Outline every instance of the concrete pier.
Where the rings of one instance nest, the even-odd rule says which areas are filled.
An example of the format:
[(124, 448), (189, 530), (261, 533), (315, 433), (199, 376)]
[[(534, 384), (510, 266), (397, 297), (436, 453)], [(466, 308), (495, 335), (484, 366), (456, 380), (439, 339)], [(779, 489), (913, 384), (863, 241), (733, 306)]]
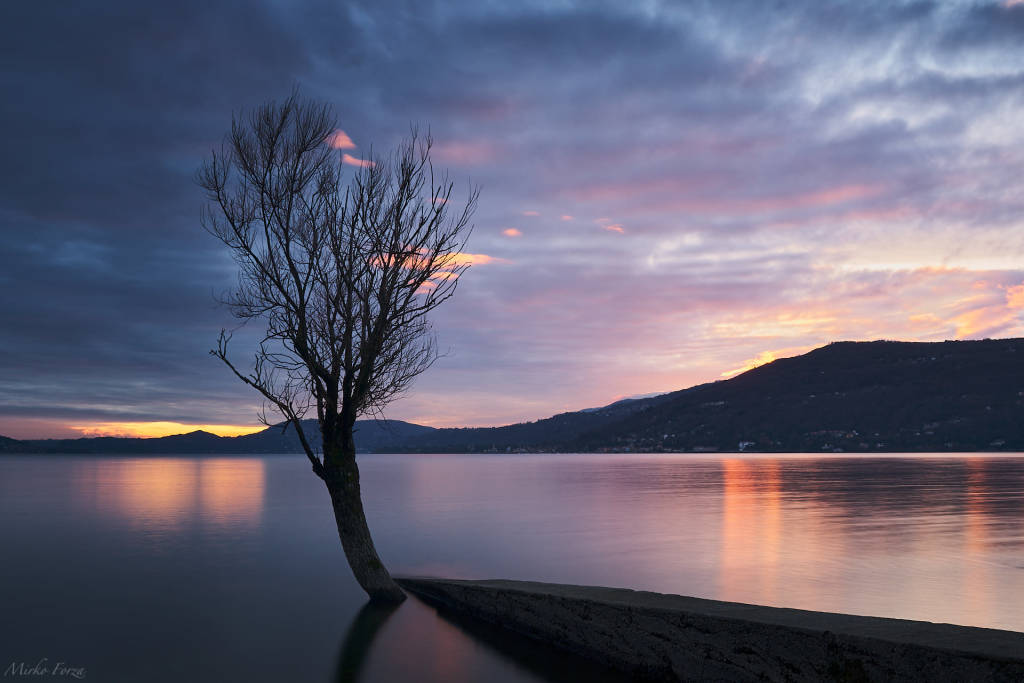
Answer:
[(500, 580), (470, 581), (407, 577), (397, 580), (406, 589), (430, 603), (463, 615), (478, 618), (592, 659), (642, 680), (796, 681), (1024, 681), (1024, 633), (905, 620), (777, 608), (622, 589)]

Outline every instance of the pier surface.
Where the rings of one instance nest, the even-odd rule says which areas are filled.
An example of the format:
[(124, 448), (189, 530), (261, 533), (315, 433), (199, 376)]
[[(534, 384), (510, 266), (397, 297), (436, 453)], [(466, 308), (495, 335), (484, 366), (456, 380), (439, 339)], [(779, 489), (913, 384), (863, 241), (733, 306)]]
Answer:
[(589, 658), (642, 680), (808, 681), (831, 680), (848, 681), (1024, 681), (1024, 633), (936, 623), (759, 606), (624, 589), (501, 580), (473, 581), (407, 577), (397, 580), (407, 590), (438, 607), (495, 624)]

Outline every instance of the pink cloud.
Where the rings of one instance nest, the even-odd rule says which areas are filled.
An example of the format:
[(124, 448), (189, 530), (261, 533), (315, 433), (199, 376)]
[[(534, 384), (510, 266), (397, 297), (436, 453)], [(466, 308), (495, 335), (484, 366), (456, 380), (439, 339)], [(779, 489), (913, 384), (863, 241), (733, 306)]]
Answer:
[(716, 184), (721, 185), (724, 181), (709, 175), (698, 178), (666, 178), (654, 180), (647, 179), (637, 180), (618, 180), (613, 182), (584, 185), (567, 191), (567, 195), (574, 200), (591, 202), (596, 201), (615, 201), (660, 194), (704, 193)]
[(356, 145), (345, 131), (341, 129), (337, 129), (327, 137), (327, 142), (332, 148), (344, 150), (356, 148)]
[(876, 195), (882, 191), (883, 187), (872, 185), (846, 185), (826, 189), (815, 192), (800, 194), (787, 198), (783, 198), (775, 202), (768, 199), (767, 206), (773, 206), (778, 205), (784, 207), (820, 206), (843, 203)]
[(539, 212), (532, 210), (522, 211), (522, 216), (536, 217), (540, 215)]
[[(485, 306), (466, 313), (465, 326), (489, 331), (497, 341), (491, 351), (505, 361), (488, 368), (466, 365), (464, 385), (470, 393), (481, 384), (513, 386), (524, 378), (561, 377), (560, 387), (540, 399), (534, 392), (504, 395), (481, 405), (481, 394), (441, 404), (452, 414), (450, 425), (497, 424), (546, 417), (564, 409), (577, 409), (610, 403), (618, 397), (673, 390), (728, 377), (775, 358), (792, 356), (837, 340), (900, 339), (914, 341), (939, 341), (956, 337), (1024, 336), (1020, 304), (1024, 304), (1024, 271), (986, 270), (940, 267), (914, 269), (853, 271), (802, 258), (736, 254), (693, 255), (686, 268), (641, 276), (624, 268), (616, 273), (618, 287), (607, 288), (607, 271), (576, 269), (563, 279), (525, 261), (514, 271), (496, 268), (476, 273), (477, 277), (507, 277), (519, 286), (505, 289), (499, 301), (488, 297)], [(426, 393), (421, 394), (420, 416), (436, 411)], [(525, 316), (548, 324), (527, 328), (520, 323)], [(563, 349), (572, 345), (572, 359), (567, 359)], [(430, 398), (448, 395), (441, 390)]]
[(761, 198), (730, 200), (729, 199), (709, 200), (699, 199), (683, 200), (683, 203), (695, 209), (731, 212), (786, 211), (839, 205), (874, 196), (882, 191), (881, 186), (861, 185), (843, 185), (810, 192)]
[[(644, 213), (681, 212), (726, 215), (740, 215), (803, 212), (810, 210), (829, 211), (865, 211), (863, 215), (850, 214), (850, 218), (879, 219), (906, 217), (905, 210), (876, 205), (886, 188), (880, 185), (858, 184), (838, 185), (805, 192), (785, 193), (756, 197), (736, 196), (735, 190), (727, 186), (702, 187), (708, 181), (694, 181), (690, 183), (677, 180), (663, 180), (586, 188), (575, 192), (575, 197), (599, 201), (624, 201), (639, 202)], [(870, 201), (870, 206), (864, 207), (857, 204)]]
[(522, 236), (522, 232), (515, 228), (507, 228), (502, 231), (502, 234), (508, 237), (513, 237), (513, 238)]
[(571, 215), (567, 215), (567, 214), (561, 216), (561, 220), (564, 221), (571, 221), (575, 218)]
[(345, 152), (342, 156), (343, 163), (358, 167), (371, 167), (375, 165), (374, 161), (357, 158)]
[(620, 224), (611, 224), (609, 225), (605, 225), (604, 228), (607, 231), (615, 232), (623, 235), (626, 231), (624, 227)]
[(457, 165), (476, 165), (488, 162), (494, 159), (497, 155), (495, 147), (489, 142), (456, 142), (433, 145), (432, 152), (434, 158), (440, 162)]

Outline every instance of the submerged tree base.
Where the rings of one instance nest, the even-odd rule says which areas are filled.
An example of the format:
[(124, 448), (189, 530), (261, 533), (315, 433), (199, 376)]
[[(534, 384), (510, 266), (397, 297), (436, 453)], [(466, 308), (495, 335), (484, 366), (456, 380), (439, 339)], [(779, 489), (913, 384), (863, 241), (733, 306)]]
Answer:
[(405, 593), (392, 578), (377, 554), (367, 523), (361, 497), (358, 468), (353, 455), (343, 459), (343, 464), (324, 480), (330, 494), (339, 536), (348, 562), (357, 581), (367, 594), (372, 602), (384, 604), (400, 603), (406, 599)]

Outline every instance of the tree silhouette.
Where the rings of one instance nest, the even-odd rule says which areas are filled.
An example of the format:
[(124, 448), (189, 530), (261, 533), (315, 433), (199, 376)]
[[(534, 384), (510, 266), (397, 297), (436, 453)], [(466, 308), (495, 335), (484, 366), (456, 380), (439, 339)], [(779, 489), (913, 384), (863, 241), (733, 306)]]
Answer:
[[(364, 516), (353, 436), (354, 422), (364, 414), (376, 415), (439, 357), (427, 314), (453, 295), (468, 262), (461, 256), (479, 193), (474, 187), (460, 210), (451, 211), (452, 183), (445, 174), (436, 175), (430, 160), (431, 138), (412, 133), (389, 157), (370, 159), (345, 182), (341, 156), (330, 144), (336, 125), (330, 106), (301, 97), (296, 89), (283, 103), (271, 102), (235, 118), (221, 148), (196, 173), (209, 201), (202, 212), (202, 226), (227, 246), (239, 268), (238, 285), (223, 299), (242, 322), (258, 319), (267, 325), (250, 368), (240, 368), (227, 356), (231, 334), (223, 330), (213, 354), (266, 399), (260, 420), (269, 425), (267, 409), (278, 412), (296, 433), (317, 477), (323, 480), (330, 495), (342, 546), (356, 579), (373, 601), (399, 601), (405, 598), (378, 557)], [(319, 444), (303, 430), (301, 420), (314, 408), (319, 427)]]

